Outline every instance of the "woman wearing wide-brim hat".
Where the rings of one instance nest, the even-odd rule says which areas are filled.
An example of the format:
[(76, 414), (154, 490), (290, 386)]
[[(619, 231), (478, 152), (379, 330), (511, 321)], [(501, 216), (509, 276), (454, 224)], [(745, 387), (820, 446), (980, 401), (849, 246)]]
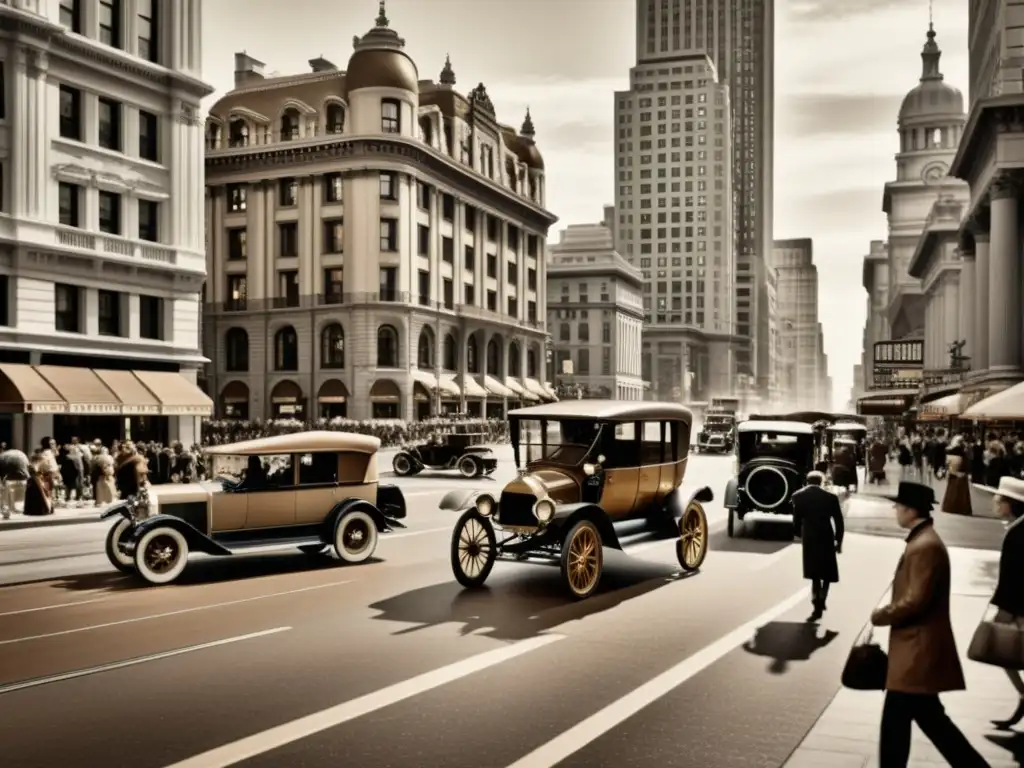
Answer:
[(951, 441), (946, 453), (947, 474), (946, 479), (946, 488), (941, 507), (942, 511), (952, 514), (969, 515), (973, 514), (970, 491), (970, 479), (968, 475), (965, 456), (966, 452), (963, 437), (958, 435)]

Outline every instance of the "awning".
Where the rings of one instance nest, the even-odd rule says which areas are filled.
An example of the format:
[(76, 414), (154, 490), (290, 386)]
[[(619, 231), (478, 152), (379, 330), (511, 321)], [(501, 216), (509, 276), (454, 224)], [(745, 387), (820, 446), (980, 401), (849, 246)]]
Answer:
[(160, 403), (160, 414), (168, 416), (211, 416), (213, 411), (213, 401), (196, 385), (190, 382), (179, 373), (150, 371), (135, 371), (134, 374), (157, 399)]
[(962, 418), (972, 420), (1024, 420), (1024, 381), (1002, 391), (991, 395), (971, 405), (964, 411)]
[(522, 397), (526, 397), (526, 391), (520, 383), (514, 378), (510, 376), (507, 376), (504, 382), (506, 387), (510, 390), (517, 396)]
[(958, 392), (921, 405), (919, 409), (919, 414), (940, 418), (945, 418), (958, 416), (961, 411), (961, 394)]
[(554, 402), (558, 401), (558, 397), (550, 382), (544, 382), (542, 386), (546, 393), (548, 399)]
[(526, 390), (538, 399), (547, 400), (551, 398), (537, 379), (529, 378), (525, 378), (524, 382)]
[(348, 397), (348, 391), (346, 385), (340, 379), (330, 379), (323, 382), (318, 391), (317, 399), (319, 403), (328, 404), (336, 404), (345, 403)]
[(105, 370), (97, 369), (93, 371), (100, 379), (121, 401), (122, 408), (121, 413), (128, 415), (158, 415), (161, 411), (161, 404), (153, 394), (147, 389), (133, 372), (121, 370)]
[(58, 392), (30, 365), (2, 363), (0, 367), (0, 411), (10, 413), (62, 413), (66, 411), (66, 404)]
[(515, 393), (496, 379), (490, 376), (484, 376), (484, 385), (489, 394), (504, 398), (508, 398), (515, 397)]
[(442, 397), (452, 397), (456, 398), (461, 396), (461, 391), (451, 375), (447, 374), (441, 374), (440, 377), (435, 373), (419, 369), (413, 369), (412, 372), (414, 380), (424, 386), (429, 391), (436, 394), (439, 390)]
[(482, 398), (487, 396), (487, 392), (471, 375), (467, 375), (462, 378), (463, 390), (466, 397), (477, 398)]
[(89, 415), (122, 415), (122, 402), (111, 388), (92, 369), (61, 366), (39, 365), (34, 368), (60, 395), (62, 399), (67, 405), (66, 413)]
[(228, 383), (221, 392), (221, 400), (226, 404), (248, 403), (250, 398), (250, 394), (248, 386), (243, 382), (235, 380)]
[(371, 402), (384, 403), (401, 403), (401, 390), (395, 382), (389, 379), (377, 379), (372, 386), (369, 394)]

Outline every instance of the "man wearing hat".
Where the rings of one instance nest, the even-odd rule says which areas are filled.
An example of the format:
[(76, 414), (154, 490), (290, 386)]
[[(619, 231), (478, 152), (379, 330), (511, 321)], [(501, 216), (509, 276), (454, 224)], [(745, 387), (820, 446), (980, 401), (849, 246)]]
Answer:
[(825, 611), (830, 585), (839, 581), (837, 554), (841, 550), (844, 533), (844, 523), (841, 505), (838, 496), (822, 488), (826, 476), (821, 471), (813, 471), (807, 475), (807, 485), (793, 495), (794, 526), (801, 538), (802, 547), (803, 575), (812, 582), (813, 612), (807, 621), (813, 622), (818, 621)]
[(909, 531), (905, 551), (898, 564), (893, 581), (891, 603), (872, 612), (872, 625), (890, 627), (886, 695), (881, 721), (880, 768), (904, 768), (909, 762), (912, 726), (915, 722), (949, 764), (958, 768), (984, 768), (987, 763), (945, 713), (938, 694), (966, 688), (950, 620), (951, 569), (947, 549), (935, 529), (931, 514), (936, 499), (930, 486), (912, 482), (900, 482), (897, 496), (891, 496), (899, 525)]

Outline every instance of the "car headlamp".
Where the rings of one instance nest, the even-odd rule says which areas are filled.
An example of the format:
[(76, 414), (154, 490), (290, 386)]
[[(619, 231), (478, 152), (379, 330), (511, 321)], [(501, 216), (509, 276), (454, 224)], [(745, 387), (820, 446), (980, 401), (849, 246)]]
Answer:
[(548, 523), (553, 519), (555, 512), (555, 503), (549, 498), (540, 499), (534, 506), (533, 513), (536, 519), (542, 523)]
[(485, 517), (489, 517), (493, 513), (495, 504), (494, 499), (488, 495), (480, 495), (476, 501), (476, 509), (479, 514)]

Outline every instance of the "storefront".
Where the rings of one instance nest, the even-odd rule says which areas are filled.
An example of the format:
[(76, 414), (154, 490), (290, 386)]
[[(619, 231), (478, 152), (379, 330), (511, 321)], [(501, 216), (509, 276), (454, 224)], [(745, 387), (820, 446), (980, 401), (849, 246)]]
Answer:
[(293, 419), (301, 421), (306, 420), (306, 399), (300, 386), (292, 380), (285, 380), (277, 383), (271, 391), (271, 419)]
[(329, 379), (321, 385), (317, 395), (318, 410), (320, 419), (348, 418), (347, 404), (349, 397), (349, 393), (345, 384), (339, 379)]

